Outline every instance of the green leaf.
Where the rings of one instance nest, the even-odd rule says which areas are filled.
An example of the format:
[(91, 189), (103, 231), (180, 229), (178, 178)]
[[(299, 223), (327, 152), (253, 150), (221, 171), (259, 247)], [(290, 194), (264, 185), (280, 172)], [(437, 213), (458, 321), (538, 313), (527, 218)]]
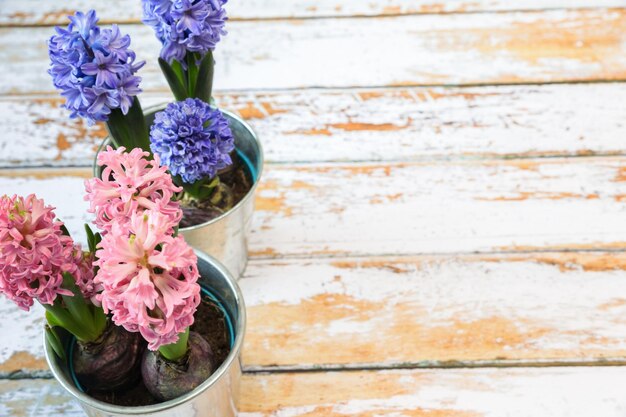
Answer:
[(207, 199), (211, 196), (215, 189), (219, 184), (219, 180), (218, 176), (214, 176), (216, 177), (202, 179), (190, 184), (183, 184), (183, 188), (186, 194), (191, 197), (195, 200), (199, 201), (203, 201)]
[(171, 66), (173, 70), (176, 74), (177, 75), (180, 82), (184, 87), (185, 91), (186, 92), (188, 88), (188, 82), (185, 71), (182, 65), (178, 60), (174, 60), (171, 65)]
[(86, 322), (85, 325), (93, 328), (93, 321), (91, 320), (91, 313), (87, 304), (75, 282), (74, 278), (70, 273), (64, 272), (63, 275), (63, 283), (62, 287), (72, 292), (73, 296), (63, 295), (61, 296), (66, 307), (72, 317), (78, 322)]
[(184, 332), (180, 333), (178, 341), (174, 343), (167, 345), (162, 346), (158, 349), (160, 354), (168, 360), (172, 361), (176, 361), (182, 358), (186, 354), (188, 349), (189, 327), (187, 327)]
[(88, 224), (84, 224), (84, 227), (86, 232), (89, 250), (92, 254), (96, 251), (95, 236)]
[(46, 324), (45, 329), (46, 339), (56, 354), (63, 362), (67, 362), (66, 354), (60, 339), (55, 330), (47, 325)]
[(42, 305), (46, 310), (46, 317), (50, 325), (62, 327), (72, 334), (78, 339), (82, 341), (96, 340), (91, 338), (87, 329), (76, 321), (62, 305), (61, 307), (61, 302), (57, 298), (53, 305), (43, 304)]
[(211, 100), (214, 72), (214, 68), (215, 60), (214, 62), (212, 51), (209, 51), (205, 56), (202, 61), (199, 68), (197, 79), (193, 96), (207, 103), (211, 104)]
[(45, 317), (47, 322), (49, 326), (53, 327), (56, 326), (61, 326), (62, 328), (62, 324), (52, 312), (46, 309), (45, 313)]
[(116, 147), (123, 146), (128, 150), (135, 148), (140, 148), (150, 153), (150, 148), (149, 133), (140, 103), (137, 97), (135, 97), (132, 105), (125, 116), (120, 109), (113, 109), (110, 114), (106, 126), (109, 133), (113, 140)]
[(95, 246), (97, 247), (102, 240), (102, 235), (98, 232), (96, 233), (95, 234)]
[(187, 71), (186, 69), (187, 79), (187, 92), (189, 97), (193, 97), (195, 92), (198, 75), (198, 68), (196, 64), (196, 54), (192, 53), (187, 53), (186, 55)]
[(92, 305), (91, 307), (93, 320), (94, 324), (94, 328), (96, 329), (97, 333), (102, 334), (106, 328), (108, 320), (108, 318), (104, 312), (102, 308)]
[(183, 83), (176, 72), (173, 67), (176, 63), (180, 68), (180, 64), (176, 61), (174, 61), (174, 65), (170, 66), (166, 61), (160, 58), (158, 60), (161, 70), (165, 77), (168, 83), (173, 94), (177, 101), (181, 101), (187, 98), (187, 91), (186, 84)]
[(61, 230), (63, 234), (63, 235), (68, 236), (70, 236), (70, 232), (69, 231), (65, 225), (64, 223), (62, 226), (61, 224)]
[(99, 338), (105, 329), (106, 325), (106, 317), (100, 308), (87, 303), (75, 282), (73, 276), (68, 273), (63, 273), (63, 281), (62, 288), (70, 291), (75, 295), (61, 295), (62, 304), (58, 297), (52, 306), (48, 305), (43, 305), (46, 310), (46, 317), (50, 325), (54, 325), (62, 327), (66, 329), (81, 341), (93, 341)]

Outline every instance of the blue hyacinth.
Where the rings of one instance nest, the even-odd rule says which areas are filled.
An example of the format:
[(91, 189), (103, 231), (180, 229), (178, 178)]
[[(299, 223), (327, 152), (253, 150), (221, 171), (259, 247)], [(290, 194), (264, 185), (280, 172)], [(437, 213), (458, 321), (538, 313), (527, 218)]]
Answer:
[(234, 148), (234, 139), (226, 117), (217, 109), (213, 109), (206, 103), (198, 99), (189, 98), (183, 101), (170, 103), (165, 110), (157, 113), (150, 132), (151, 148), (152, 152), (160, 157), (162, 165), (167, 165), (172, 175), (179, 175), (185, 183), (191, 184), (202, 179), (210, 179), (216, 176), (217, 171), (230, 165), (232, 161), (229, 154)]
[(56, 27), (56, 33), (49, 41), (49, 55), (51, 62), (48, 72), (52, 76), (55, 87), (61, 91), (61, 95), (66, 98), (65, 107), (71, 111), (71, 117), (81, 117), (87, 120), (90, 125), (98, 121), (107, 121), (112, 109), (120, 108), (123, 114), (127, 114), (135, 96), (141, 92), (139, 86), (141, 78), (134, 75), (144, 64), (144, 62), (135, 62), (135, 53), (129, 49), (130, 39), (128, 35), (122, 35), (115, 24), (109, 29), (101, 29), (97, 26), (98, 18), (92, 9), (86, 14), (79, 12), (69, 18), (71, 22), (66, 29)]
[(157, 37), (164, 45), (159, 56), (170, 64), (175, 60), (179, 61), (186, 68), (185, 57), (187, 52), (198, 53), (202, 57), (210, 50), (214, 50), (216, 45), (226, 33), (224, 29), (226, 18), (226, 12), (223, 7), (227, 0), (142, 0), (143, 6), (143, 23), (153, 27)]

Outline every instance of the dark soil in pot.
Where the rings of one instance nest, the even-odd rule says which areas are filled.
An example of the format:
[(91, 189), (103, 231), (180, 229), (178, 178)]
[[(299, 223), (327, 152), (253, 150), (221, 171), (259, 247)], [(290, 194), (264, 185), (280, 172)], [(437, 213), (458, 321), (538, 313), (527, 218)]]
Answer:
[(201, 202), (194, 202), (193, 205), (182, 205), (183, 213), (183, 217), (180, 223), (180, 228), (190, 227), (204, 223), (214, 219), (225, 213), (240, 202), (248, 193), (254, 184), (248, 165), (239, 157), (236, 151), (231, 154), (232, 165), (218, 173), (221, 183), (226, 186), (225, 189), (215, 191), (221, 193), (219, 204), (214, 204), (209, 200)]
[[(219, 368), (230, 352), (230, 337), (223, 311), (212, 301), (207, 297), (203, 296), (202, 301), (198, 307), (191, 330), (200, 334), (209, 344), (215, 355), (215, 369)], [(87, 392), (90, 396), (101, 401), (122, 406), (136, 406), (151, 405), (160, 402), (150, 394), (144, 385), (139, 374), (139, 382), (133, 386), (125, 390), (113, 391)], [(138, 374), (142, 371), (137, 370)]]

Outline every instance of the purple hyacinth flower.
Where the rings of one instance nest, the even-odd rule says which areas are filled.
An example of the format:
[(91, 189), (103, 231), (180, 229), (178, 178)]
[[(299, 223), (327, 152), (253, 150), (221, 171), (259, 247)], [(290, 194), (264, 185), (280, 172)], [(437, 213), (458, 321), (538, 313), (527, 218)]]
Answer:
[(209, 51), (215, 49), (216, 45), (226, 33), (224, 27), (227, 19), (226, 12), (223, 7), (225, 0), (142, 0), (143, 8), (143, 22), (153, 28), (157, 37), (163, 45), (160, 57), (170, 63), (176, 60), (186, 67), (185, 56), (187, 52), (199, 53), (201, 58)]
[(200, 34), (203, 29), (203, 23), (210, 13), (210, 6), (203, 2), (198, 2), (194, 4), (189, 0), (180, 0), (174, 4), (174, 6), (171, 11), (171, 16), (176, 22), (176, 32), (181, 33), (188, 29), (192, 34), (196, 35)]
[(233, 163), (229, 154), (234, 150), (234, 139), (227, 120), (219, 110), (211, 108), (208, 104), (198, 99), (189, 98), (180, 102), (170, 103), (164, 111), (157, 113), (150, 132), (151, 148), (152, 152), (159, 156), (162, 164), (167, 166), (173, 175), (179, 175), (185, 183), (190, 184), (202, 179), (212, 179), (218, 171)]
[(118, 81), (118, 74), (126, 70), (126, 66), (119, 63), (120, 62), (116, 54), (112, 53), (107, 56), (97, 50), (93, 52), (95, 56), (93, 62), (86, 63), (81, 66), (83, 73), (87, 75), (96, 75), (96, 80), (95, 84), (98, 88), (104, 85), (108, 87), (114, 87)]
[(85, 14), (80, 12), (70, 17), (70, 24), (65, 28), (55, 28), (56, 34), (49, 39), (49, 48), (50, 66), (48, 72), (52, 77), (54, 85), (66, 99), (65, 107), (71, 112), (70, 117), (83, 117), (90, 125), (98, 121), (106, 121), (112, 110), (119, 108), (126, 115), (135, 95), (141, 91), (138, 87), (141, 79), (134, 74), (143, 66), (144, 62), (135, 62), (135, 54), (130, 48), (130, 36), (121, 34), (118, 27), (114, 25), (111, 29), (101, 29), (97, 26), (98, 18), (93, 10)]
[(122, 35), (117, 24), (113, 24), (110, 30), (103, 31), (102, 36), (102, 47), (109, 51), (111, 53), (115, 53), (121, 61), (126, 61), (131, 53), (134, 58), (134, 52), (128, 49), (130, 45), (130, 35)]
[(85, 94), (91, 105), (87, 110), (93, 114), (109, 115), (112, 108), (117, 108), (119, 105), (116, 92), (100, 87), (93, 87), (85, 90)]
[(117, 90), (117, 97), (119, 102), (119, 106), (123, 113), (126, 114), (132, 105), (135, 96), (136, 96), (142, 91), (139, 87), (140, 82), (142, 78), (135, 76), (128, 77), (119, 84)]
[(99, 29), (97, 25), (98, 19), (94, 10), (90, 10), (87, 14), (78, 11), (72, 16), (67, 16), (71, 22), (68, 28), (69, 31), (73, 32), (77, 32), (83, 39), (88, 40), (92, 37), (96, 37), (99, 33)]

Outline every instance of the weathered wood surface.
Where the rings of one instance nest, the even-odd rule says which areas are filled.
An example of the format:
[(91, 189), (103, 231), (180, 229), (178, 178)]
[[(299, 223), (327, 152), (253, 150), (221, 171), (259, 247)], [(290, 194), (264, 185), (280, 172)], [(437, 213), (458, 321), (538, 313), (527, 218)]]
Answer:
[[(428, 370), (297, 373), (245, 375), (242, 380), (240, 409), (242, 417), (267, 417), (274, 416), (297, 417), (381, 416), (398, 417), (526, 417), (545, 416), (558, 417), (583, 416), (622, 417), (626, 408), (626, 401), (623, 392), (626, 376), (622, 367), (602, 367), (598, 368), (498, 369), (437, 371)], [(77, 417), (84, 415), (77, 403), (71, 400), (56, 381), (49, 380), (0, 381), (0, 414), (10, 417), (27, 416), (38, 417), (58, 415)]]
[[(626, 9), (559, 11), (546, 12), (412, 16), (381, 18), (359, 18), (258, 22), (230, 22), (230, 33), (216, 50), (216, 88), (221, 89), (238, 89), (328, 87), (527, 83), (626, 79)], [(52, 34), (52, 28), (0, 28), (0, 59), (5, 74), (20, 74), (19, 82), (13, 77), (3, 77), (0, 81), (0, 94), (42, 93), (54, 91), (47, 73), (47, 56), (46, 39)], [(132, 44), (139, 57), (149, 62), (140, 73), (144, 78), (143, 87), (149, 91), (166, 91), (166, 86), (155, 60), (160, 47), (150, 28), (140, 25), (128, 25), (122, 29), (132, 35)]]
[[(231, 20), (337, 17), (453, 13), (536, 10), (542, 10), (560, 8), (584, 8), (621, 7), (625, 4), (619, 0), (596, 0), (591, 3), (585, 0), (477, 0), (473, 1), (461, 0), (386, 0), (374, 2), (355, 0), (300, 0), (287, 2), (276, 0), (241, 0), (228, 3), (226, 8)], [(64, 24), (66, 16), (76, 10), (96, 9), (103, 23), (137, 23), (141, 21), (142, 11), (140, 1), (114, 0), (66, 0), (62, 2), (50, 0), (4, 0), (0, 14), (0, 26), (31, 26)]]
[[(387, 89), (287, 91), (220, 94), (217, 99), (219, 105), (244, 117), (261, 136), (267, 162), (390, 161), (463, 158), (598, 155), (623, 154), (626, 134), (626, 107), (618, 104), (626, 102), (626, 84), (599, 84), (441, 88), (395, 88)], [(0, 141), (0, 167), (25, 166), (89, 166), (93, 163), (94, 151), (107, 132), (100, 124), (89, 129), (82, 120), (69, 120), (67, 111), (60, 108), (62, 99), (48, 96), (33, 98), (0, 97), (0, 130), (12, 139)], [(170, 100), (166, 94), (148, 94), (141, 97), (145, 107)]]
[[(626, 253), (594, 252), (546, 252), (542, 253), (393, 257), (345, 258), (305, 260), (251, 261), (245, 276), (240, 282), (248, 310), (248, 327), (242, 359), (247, 370), (385, 367), (409, 366), (414, 367), (555, 364), (626, 363), (626, 273)], [(0, 340), (0, 374), (17, 372), (36, 374), (46, 370), (41, 343), (42, 310), (38, 308), (30, 313), (20, 312), (3, 298), (0, 302), (0, 312), (5, 319), (0, 322), (0, 333), (12, 336)]]
[[(257, 193), (254, 229), (250, 241), (251, 255), (255, 257), (292, 257), (437, 253), (513, 250), (520, 248), (623, 248), (626, 225), (623, 221), (626, 186), (626, 157), (590, 158), (552, 158), (511, 160), (328, 164), (308, 165), (268, 165)], [(80, 234), (82, 223), (89, 218), (85, 212), (87, 205), (83, 200), (83, 180), (91, 174), (88, 168), (49, 170), (0, 170), (0, 189), (4, 193), (28, 194), (34, 192), (58, 207), (57, 214), (67, 222), (70, 230)], [(63, 199), (59, 197), (59, 189), (64, 191)]]

